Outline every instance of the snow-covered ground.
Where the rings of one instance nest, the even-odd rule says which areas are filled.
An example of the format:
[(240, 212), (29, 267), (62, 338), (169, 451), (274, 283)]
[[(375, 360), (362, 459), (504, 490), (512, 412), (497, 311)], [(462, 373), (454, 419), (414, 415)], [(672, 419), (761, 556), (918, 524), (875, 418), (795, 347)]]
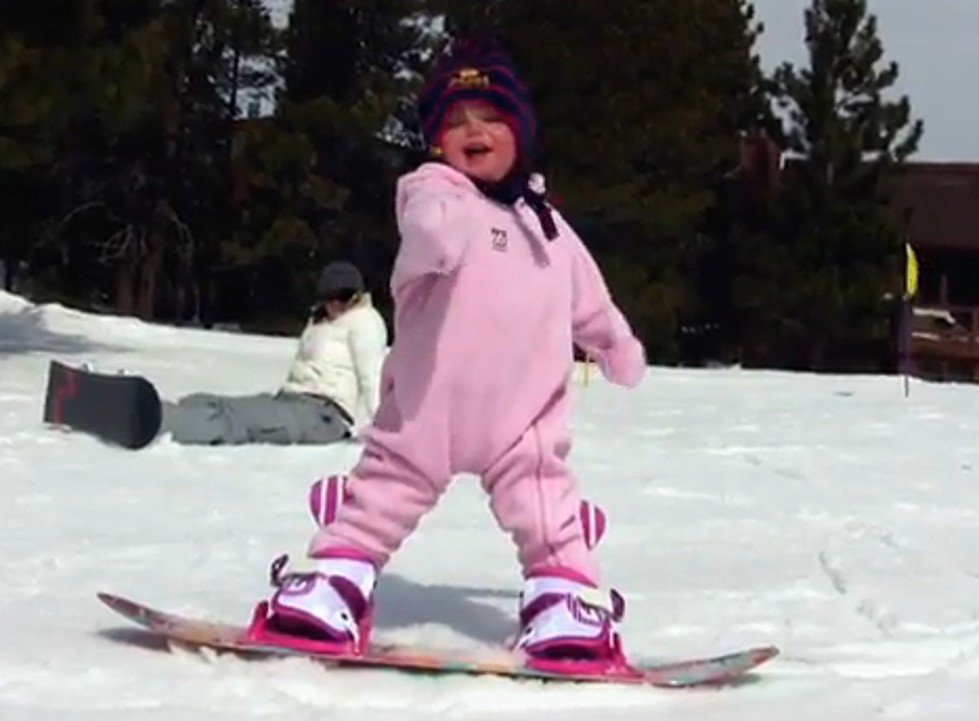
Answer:
[[(602, 718), (712, 720), (974, 719), (979, 687), (979, 387), (914, 383), (908, 399), (894, 377), (830, 377), (768, 372), (652, 369), (642, 387), (631, 393), (597, 381), (578, 391), (573, 458), (587, 495), (606, 508), (612, 526), (600, 549), (607, 580), (626, 595), (625, 643), (635, 656), (669, 658), (775, 642), (784, 654), (761, 669), (756, 683), (723, 690), (671, 691), (459, 677), (416, 677), (381, 671), (329, 671), (300, 659), (249, 663), (226, 655), (212, 660), (147, 644), (94, 598), (100, 589), (127, 595), (168, 610), (243, 621), (267, 590), (268, 562), (283, 551), (301, 555), (313, 526), (304, 504), (309, 483), (323, 473), (345, 471), (358, 448), (186, 448), (163, 439), (140, 453), (112, 449), (90, 438), (43, 427), (40, 411), (49, 358), (145, 373), (168, 398), (202, 389), (239, 394), (276, 387), (294, 350), (291, 340), (151, 326), (129, 319), (90, 316), (57, 306), (34, 306), (0, 293), (0, 720), (205, 721), (256, 719), (535, 719), (547, 713), (566, 721)], [(492, 644), (511, 632), (519, 578), (510, 542), (496, 529), (477, 484), (463, 476), (392, 562), (380, 586), (377, 637), (454, 647)]]

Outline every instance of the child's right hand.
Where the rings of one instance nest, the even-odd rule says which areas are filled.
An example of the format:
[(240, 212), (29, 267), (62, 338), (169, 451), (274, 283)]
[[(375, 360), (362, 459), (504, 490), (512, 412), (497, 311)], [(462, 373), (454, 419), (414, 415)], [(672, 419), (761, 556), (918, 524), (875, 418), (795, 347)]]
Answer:
[(433, 162), (426, 162), (413, 171), (398, 178), (396, 193), (396, 211), (399, 218), (407, 211), (409, 205), (423, 201), (428, 201), (436, 199), (461, 198), (466, 194), (467, 190), (471, 192), (474, 188), (469, 180), (463, 175), (445, 164)]
[(427, 274), (450, 274), (461, 264), (468, 244), (469, 232), (469, 201), (478, 191), (464, 175), (440, 163), (425, 163), (416, 170), (399, 179), (396, 197), (396, 212), (401, 241), (396, 267), (398, 275), (410, 277)]

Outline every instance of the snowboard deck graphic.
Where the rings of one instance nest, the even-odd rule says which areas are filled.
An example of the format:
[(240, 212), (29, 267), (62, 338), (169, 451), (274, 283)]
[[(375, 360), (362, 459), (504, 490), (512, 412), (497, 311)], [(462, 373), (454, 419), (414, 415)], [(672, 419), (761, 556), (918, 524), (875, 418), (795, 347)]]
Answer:
[(98, 593), (99, 599), (113, 610), (152, 633), (188, 646), (259, 657), (302, 657), (338, 667), (383, 668), (432, 674), (493, 675), (536, 680), (627, 684), (674, 688), (720, 685), (732, 683), (778, 654), (775, 646), (756, 647), (716, 656), (672, 662), (642, 663), (599, 674), (545, 671), (525, 665), (516, 655), (502, 650), (492, 658), (444, 650), (393, 644), (372, 644), (365, 655), (345, 655), (325, 654), (258, 642), (249, 638), (247, 626), (215, 622), (169, 614), (112, 594)]
[(65, 427), (97, 437), (105, 442), (133, 450), (141, 449), (153, 441), (161, 429), (162, 419), (161, 400), (153, 384), (141, 376), (98, 373), (51, 360), (49, 369), (43, 416), (44, 422)]

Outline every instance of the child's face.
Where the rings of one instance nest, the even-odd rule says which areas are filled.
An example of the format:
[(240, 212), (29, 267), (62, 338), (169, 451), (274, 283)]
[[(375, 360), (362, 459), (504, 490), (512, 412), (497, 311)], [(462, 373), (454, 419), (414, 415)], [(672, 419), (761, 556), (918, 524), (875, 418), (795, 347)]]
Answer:
[(516, 142), (513, 133), (501, 114), (491, 106), (483, 103), (463, 102), (456, 104), (446, 117), (445, 128), (441, 137), (441, 144), (446, 162), (471, 177), (488, 182), (496, 182), (505, 177), (516, 161)]

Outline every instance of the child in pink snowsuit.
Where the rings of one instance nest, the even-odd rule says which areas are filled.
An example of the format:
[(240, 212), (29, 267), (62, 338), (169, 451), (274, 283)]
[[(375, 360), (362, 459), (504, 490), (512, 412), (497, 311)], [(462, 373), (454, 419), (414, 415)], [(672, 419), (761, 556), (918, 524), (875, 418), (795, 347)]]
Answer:
[(379, 409), (365, 439), (364, 453), (350, 474), (347, 499), (334, 522), (318, 531), (310, 546), (316, 572), (280, 576), (267, 625), (279, 632), (362, 649), (367, 640), (376, 575), (458, 473), (479, 475), (498, 524), (514, 538), (525, 579), (520, 612), (521, 632), (515, 645), (535, 658), (611, 659), (619, 651), (614, 625), (624, 610), (618, 593), (597, 594), (599, 570), (585, 543), (578, 515), (581, 498), (566, 461), (569, 450), (569, 397), (575, 344), (591, 355), (610, 382), (635, 387), (646, 371), (643, 349), (612, 300), (595, 262), (577, 235), (547, 201), (539, 177), (529, 172), (536, 124), (526, 91), (507, 55), (493, 45), (467, 43), (442, 61), (421, 93), (419, 112), (433, 158), (399, 180), (395, 208), (401, 240), (390, 283), (396, 304), (394, 342), (385, 363)]

